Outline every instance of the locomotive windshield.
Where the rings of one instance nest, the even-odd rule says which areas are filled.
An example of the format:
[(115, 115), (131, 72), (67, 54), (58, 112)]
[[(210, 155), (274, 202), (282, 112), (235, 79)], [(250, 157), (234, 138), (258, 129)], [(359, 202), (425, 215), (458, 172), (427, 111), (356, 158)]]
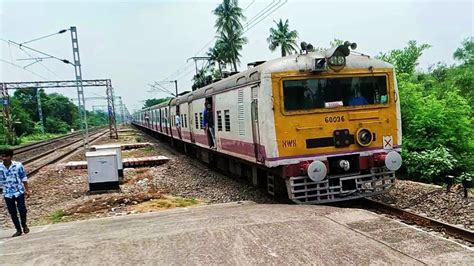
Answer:
[(368, 76), (366, 77), (349, 77), (327, 78), (296, 80), (289, 80), (283, 81), (284, 106), (286, 111), (329, 108), (333, 108), (341, 106), (357, 106), (379, 104), (384, 104), (388, 103), (386, 76)]

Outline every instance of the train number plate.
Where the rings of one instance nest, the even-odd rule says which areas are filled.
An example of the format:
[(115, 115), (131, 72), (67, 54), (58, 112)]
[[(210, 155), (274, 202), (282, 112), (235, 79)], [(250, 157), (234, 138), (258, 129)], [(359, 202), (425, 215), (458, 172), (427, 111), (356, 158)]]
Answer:
[(345, 117), (343, 116), (327, 116), (329, 117), (325, 117), (325, 123), (330, 123), (345, 122)]

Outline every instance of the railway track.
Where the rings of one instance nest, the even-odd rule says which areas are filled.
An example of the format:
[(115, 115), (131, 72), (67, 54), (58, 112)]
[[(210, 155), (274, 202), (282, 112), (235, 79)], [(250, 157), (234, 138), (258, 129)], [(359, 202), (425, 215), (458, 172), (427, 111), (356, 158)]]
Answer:
[(442, 232), (448, 235), (468, 242), (474, 245), (474, 232), (470, 230), (465, 229), (452, 225), (430, 218), (417, 214), (413, 212), (398, 208), (372, 199), (365, 198), (360, 200), (364, 207), (365, 208), (374, 209), (386, 214), (394, 216), (408, 224), (415, 224), (422, 227), (431, 229), (438, 232)]
[[(54, 147), (49, 147), (46, 151), (39, 153), (27, 158), (22, 161), (27, 171), (29, 176), (31, 176), (35, 174), (41, 169), (47, 165), (58, 161), (76, 152), (82, 148), (83, 142), (82, 137), (74, 135), (64, 139), (61, 139), (61, 142), (55, 142), (44, 144), (40, 147), (54, 145)], [(108, 129), (99, 129), (90, 135), (90, 144), (102, 137), (108, 133)]]
[[(62, 146), (67, 143), (70, 143), (71, 140), (77, 139), (81, 139), (82, 135), (81, 131), (76, 132), (72, 133), (59, 137), (55, 138), (37, 142), (31, 144), (25, 145), (19, 147), (13, 148), (15, 159), (24, 163), (31, 161), (39, 156), (39, 155), (45, 153), (43, 152), (54, 150), (54, 148)], [(103, 129), (102, 127), (91, 129), (90, 134), (94, 134), (93, 133)]]
[[(437, 231), (473, 244), (474, 244), (474, 232), (470, 230), (465, 229), (427, 217), (419, 215), (413, 212), (398, 208), (372, 199), (364, 198), (347, 202), (340, 202), (329, 204), (330, 205), (341, 207), (355, 207), (363, 209), (376, 210), (382, 213), (396, 217), (400, 220), (408, 224), (415, 224), (419, 226)], [(166, 145), (163, 146), (170, 152), (176, 155), (182, 153)], [(287, 204), (290, 203), (286, 197), (286, 199), (278, 198), (277, 200), (281, 203)], [(160, 141), (145, 132), (142, 133), (151, 140)], [(202, 167), (205, 165), (196, 160), (198, 167)], [(223, 174), (229, 174), (219, 170), (220, 169), (212, 169)]]
[(40, 141), (25, 145), (22, 145), (13, 149), (14, 153), (16, 156), (24, 154), (35, 149), (40, 148), (47, 145), (66, 139), (76, 136), (80, 136), (82, 134), (81, 130), (76, 132), (68, 134), (58, 137), (46, 140)]

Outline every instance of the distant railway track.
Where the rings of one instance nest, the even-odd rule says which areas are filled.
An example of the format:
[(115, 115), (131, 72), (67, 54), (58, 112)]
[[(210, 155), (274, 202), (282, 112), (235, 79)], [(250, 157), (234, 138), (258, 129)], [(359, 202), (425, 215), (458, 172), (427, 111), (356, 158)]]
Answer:
[[(58, 161), (65, 157), (70, 155), (82, 148), (83, 139), (79, 133), (79, 136), (73, 135), (63, 136), (66, 138), (61, 138), (60, 141), (57, 140), (53, 142), (46, 143), (42, 143), (42, 145), (36, 146), (36, 150), (39, 147), (48, 147), (47, 150), (42, 152), (37, 153), (21, 160), (25, 166), (29, 176), (36, 174), (39, 170), (48, 165)], [(90, 136), (90, 143), (94, 142), (108, 133), (108, 129), (99, 128), (93, 131), (94, 132)], [(49, 146), (53, 145), (53, 147), (49, 147)]]
[[(39, 155), (43, 153), (49, 151), (53, 151), (57, 147), (61, 147), (63, 144), (68, 143), (72, 140), (77, 139), (81, 139), (82, 135), (81, 131), (68, 134), (59, 137), (37, 142), (36, 142), (18, 147), (13, 148), (15, 159), (24, 163), (26, 163), (39, 157)], [(90, 129), (90, 133), (97, 132), (95, 131), (103, 129), (103, 127), (98, 128)]]
[(17, 156), (38, 148), (57, 142), (62, 140), (81, 135), (83, 133), (80, 131), (68, 134), (58, 137), (41, 141), (36, 142), (29, 144), (24, 145), (14, 148), (13, 148), (15, 156)]
[(365, 208), (375, 209), (381, 212), (386, 214), (395, 216), (406, 223), (413, 224), (440, 232), (443, 232), (448, 235), (474, 244), (474, 231), (469, 230), (452, 225), (430, 218), (417, 214), (413, 212), (398, 208), (375, 200), (365, 198), (360, 200)]

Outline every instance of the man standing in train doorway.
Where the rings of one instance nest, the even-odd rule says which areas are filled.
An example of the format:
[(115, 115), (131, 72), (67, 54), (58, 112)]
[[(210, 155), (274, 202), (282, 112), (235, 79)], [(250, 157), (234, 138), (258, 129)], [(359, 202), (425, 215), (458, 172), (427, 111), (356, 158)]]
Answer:
[[(3, 194), (7, 208), (16, 229), (16, 233), (11, 236), (16, 237), (22, 235), (22, 233), (28, 234), (30, 230), (27, 225), (27, 210), (25, 202), (25, 198), (29, 198), (29, 192), (26, 172), (23, 165), (19, 162), (12, 160), (13, 156), (13, 150), (9, 149), (4, 149), (0, 151), (2, 162), (0, 165), (0, 183), (3, 188)], [(20, 221), (18, 218), (17, 212), (20, 216)]]
[(208, 140), (209, 146), (211, 149), (215, 149), (215, 140), (214, 123), (212, 107), (212, 104), (206, 100), (205, 105), (205, 109), (203, 115), (203, 121), (205, 130)]

